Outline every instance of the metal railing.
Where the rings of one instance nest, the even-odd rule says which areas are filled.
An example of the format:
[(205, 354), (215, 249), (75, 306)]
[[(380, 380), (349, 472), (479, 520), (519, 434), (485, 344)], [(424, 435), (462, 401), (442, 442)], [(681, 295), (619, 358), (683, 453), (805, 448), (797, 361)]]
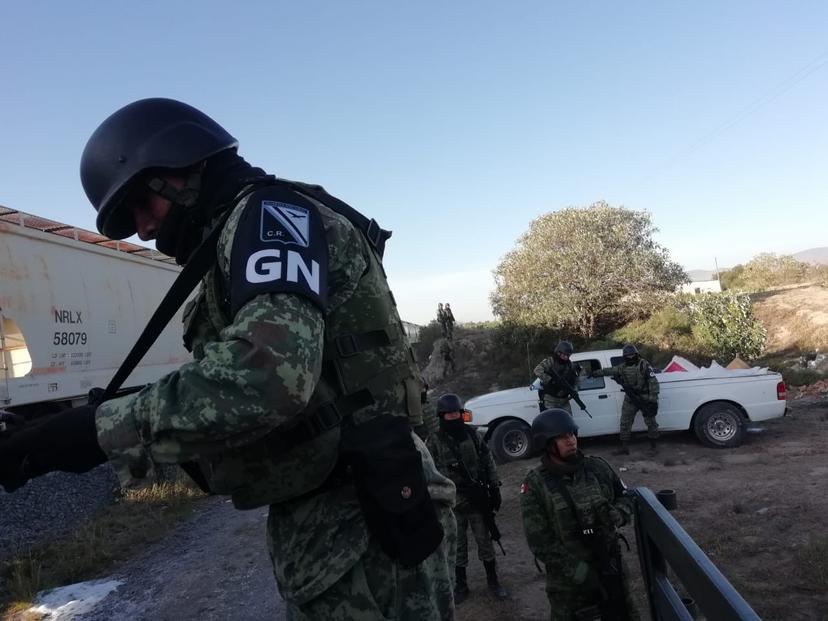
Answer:
[(635, 499), (635, 526), (638, 554), (653, 621), (691, 621), (695, 618), (692, 610), (694, 606), (680, 596), (668, 577), (668, 568), (678, 579), (696, 607), (711, 621), (760, 621), (759, 617), (669, 512), (662, 505), (651, 490), (645, 487), (636, 487), (629, 492)]

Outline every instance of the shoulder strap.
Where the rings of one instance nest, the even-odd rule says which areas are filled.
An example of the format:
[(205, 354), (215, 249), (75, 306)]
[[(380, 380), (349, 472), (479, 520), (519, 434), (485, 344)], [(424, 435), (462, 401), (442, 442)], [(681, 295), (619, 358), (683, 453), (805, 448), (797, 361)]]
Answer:
[(321, 186), (282, 179), (278, 179), (279, 182), (284, 183), (296, 191), (311, 197), (347, 219), (364, 234), (368, 241), (382, 260), (386, 241), (391, 237), (392, 232), (382, 229), (374, 219), (367, 217), (343, 201), (331, 195)]
[(98, 402), (106, 401), (114, 396), (128, 377), (193, 290), (216, 262), (216, 246), (223, 227), (233, 210), (232, 205), (237, 204), (240, 200), (261, 187), (261, 184), (254, 184), (235, 197), (224, 214), (195, 251), (164, 297), (148, 322), (142, 333), (107, 386)]

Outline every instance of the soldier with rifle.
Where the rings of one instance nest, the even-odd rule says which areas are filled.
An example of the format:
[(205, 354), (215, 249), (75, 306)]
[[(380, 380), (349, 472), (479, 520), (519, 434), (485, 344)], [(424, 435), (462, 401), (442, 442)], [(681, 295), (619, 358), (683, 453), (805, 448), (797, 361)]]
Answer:
[(440, 429), (438, 433), (429, 436), (427, 445), (434, 459), (437, 469), (455, 483), (457, 490), (457, 503), (454, 510), (457, 522), (457, 542), (455, 568), (455, 604), (461, 603), (469, 594), (466, 575), (468, 560), (467, 530), (470, 525), (477, 544), (478, 556), (485, 568), (489, 590), (499, 600), (508, 599), (509, 593), (500, 583), (496, 572), (495, 553), (492, 541), (499, 543), (501, 537), (493, 516), (500, 509), (502, 502), (499, 479), (491, 451), (475, 430), (465, 424), (463, 420), (463, 406), (457, 394), (447, 393), (439, 398), (437, 405)]
[(613, 453), (617, 455), (630, 455), (629, 444), (633, 422), (638, 411), (642, 411), (652, 454), (657, 453), (658, 426), (656, 419), (658, 407), (659, 383), (649, 362), (641, 357), (636, 347), (630, 343), (623, 347), (622, 354), (624, 360), (623, 364), (593, 372), (592, 376), (609, 376), (620, 385), (625, 394), (620, 421), (620, 447)]
[(622, 560), (620, 542), (625, 540), (616, 529), (632, 521), (632, 500), (626, 496), (624, 484), (608, 463), (599, 457), (585, 456), (578, 450), (577, 439), (578, 428), (568, 412), (560, 408), (543, 411), (532, 423), (532, 435), (535, 448), (543, 453), (540, 465), (528, 473), (521, 487), (521, 506), (524, 528), (529, 547), (545, 567), (547, 579), (546, 589), (551, 606), (551, 621), (634, 621), (639, 618), (630, 595), (625, 565)]
[(570, 399), (575, 401), (581, 409), (591, 417), (585, 405), (579, 396), (576, 387), (581, 368), (579, 364), (574, 364), (569, 360), (574, 350), (572, 344), (568, 341), (562, 340), (556, 346), (551, 357), (545, 359), (535, 367), (534, 373), (543, 383), (543, 409), (561, 408), (571, 413)]

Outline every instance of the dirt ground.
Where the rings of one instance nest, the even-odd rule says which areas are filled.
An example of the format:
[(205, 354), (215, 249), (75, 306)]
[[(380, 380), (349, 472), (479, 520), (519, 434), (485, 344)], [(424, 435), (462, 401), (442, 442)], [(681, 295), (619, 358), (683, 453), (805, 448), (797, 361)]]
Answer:
[[(582, 443), (583, 452), (606, 458), (620, 473), (628, 487), (645, 486), (655, 491), (667, 488), (677, 491), (678, 508), (673, 515), (764, 621), (828, 621), (828, 401), (791, 401), (789, 416), (767, 423), (763, 432), (749, 434), (741, 448), (723, 450), (704, 447), (689, 433), (671, 434), (662, 438), (660, 454), (654, 459), (647, 458), (644, 440), (633, 446), (633, 455), (620, 459), (610, 453), (615, 447), (611, 438), (589, 439)], [(498, 602), (487, 593), (482, 565), (475, 560), (473, 543), (469, 571), (470, 598), (458, 608), (457, 621), (486, 621), (505, 618), (514, 621), (537, 621), (549, 618), (549, 605), (544, 592), (544, 577), (537, 572), (523, 535), (519, 509), (519, 487), (526, 471), (537, 464), (534, 460), (501, 465), (504, 504), (498, 521), (507, 555), (497, 557), (501, 576), (513, 595), (508, 602)], [(631, 527), (625, 533), (634, 551), (627, 557), (644, 617), (648, 619)]]
[[(791, 400), (792, 413), (785, 418), (767, 423), (764, 433), (750, 434), (742, 447), (723, 451), (704, 447), (687, 433), (665, 436), (657, 459), (645, 459), (646, 443), (634, 444), (633, 456), (620, 460), (610, 454), (615, 447), (612, 438), (584, 440), (584, 452), (604, 457), (619, 470), (627, 485), (676, 490), (679, 506), (673, 515), (765, 621), (828, 621), (828, 484), (828, 401)], [(146, 620), (203, 621), (214, 619), (284, 619), (284, 609), (276, 591), (264, 546), (265, 511), (236, 512), (225, 498), (209, 498), (173, 534), (116, 569), (111, 577), (123, 584), (85, 616), (59, 615), (47, 619), (98, 621)], [(539, 621), (549, 619), (549, 605), (544, 592), (544, 577), (538, 573), (524, 539), (519, 510), (519, 487), (526, 471), (536, 465), (534, 460), (501, 465), (504, 503), (498, 520), (507, 554), (497, 558), (502, 579), (513, 595), (507, 602), (497, 602), (487, 592), (482, 564), (473, 560), (469, 568), (470, 598), (458, 607), (457, 621)], [(627, 559), (642, 612), (646, 610), (634, 544), (634, 534), (628, 526), (625, 533), (633, 548)], [(23, 614), (4, 618), (25, 619), (41, 618)]]

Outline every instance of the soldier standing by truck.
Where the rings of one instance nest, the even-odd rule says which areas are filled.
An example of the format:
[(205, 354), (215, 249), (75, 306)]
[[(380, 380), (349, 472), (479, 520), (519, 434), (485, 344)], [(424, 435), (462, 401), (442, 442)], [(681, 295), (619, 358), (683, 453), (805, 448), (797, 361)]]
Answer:
[(569, 341), (561, 340), (556, 346), (551, 357), (545, 359), (535, 367), (534, 374), (543, 381), (544, 403), (546, 408), (559, 408), (571, 413), (570, 399), (577, 394), (576, 388), (581, 366), (572, 363), (569, 359), (575, 349)]
[(457, 394), (447, 393), (439, 398), (437, 406), (440, 427), (439, 432), (429, 437), (428, 447), (433, 456), (438, 470), (453, 481), (457, 488), (457, 503), (454, 510), (457, 521), (457, 542), (455, 566), (455, 603), (460, 604), (469, 594), (466, 572), (468, 564), (468, 550), (467, 531), (470, 526), (478, 548), (478, 557), (483, 563), (486, 572), (489, 591), (499, 599), (506, 599), (509, 594), (500, 583), (496, 570), (495, 553), (492, 540), (501, 538), (494, 523), (494, 513), (500, 510), (502, 500), (496, 466), (488, 445), (478, 436), (477, 432), (463, 421), (463, 406)]
[(623, 364), (593, 372), (592, 376), (609, 376), (620, 385), (625, 393), (620, 422), (620, 447), (613, 453), (617, 455), (630, 455), (629, 445), (631, 431), (637, 411), (641, 411), (647, 428), (647, 436), (649, 440), (651, 454), (657, 453), (657, 442), (659, 434), (656, 418), (658, 407), (659, 383), (649, 362), (641, 357), (636, 347), (628, 343), (622, 349)]
[(632, 621), (638, 618), (629, 590), (629, 584), (621, 555), (618, 528), (631, 521), (632, 507), (625, 493), (624, 483), (602, 458), (585, 456), (578, 450), (577, 437), (578, 428), (569, 413), (562, 409), (549, 409), (538, 415), (531, 426), (534, 447), (542, 453), (540, 465), (528, 473), (521, 487), (521, 510), (527, 542), (532, 552), (545, 565), (547, 594), (550, 602), (552, 621), (575, 621), (599, 619), (603, 621)]
[(154, 464), (188, 464), (212, 493), (228, 494), (240, 510), (269, 506), (267, 539), (274, 572), (291, 619), (310, 621), (338, 618), (452, 619), (453, 605), (447, 542), (453, 537), (453, 485), (437, 471), (425, 446), (410, 430), (418, 420), (420, 378), (380, 262), (388, 232), (318, 186), (277, 179), (250, 165), (236, 153), (238, 141), (204, 113), (182, 102), (156, 98), (137, 101), (115, 112), (101, 124), (88, 141), (81, 160), (81, 179), (103, 235), (120, 240), (135, 234), (188, 267), (205, 265), (201, 289), (185, 316), (185, 340), (196, 359), (137, 393), (65, 411), (0, 439), (0, 483), (8, 492), (49, 471), (85, 472), (109, 459), (125, 487), (149, 475)]

